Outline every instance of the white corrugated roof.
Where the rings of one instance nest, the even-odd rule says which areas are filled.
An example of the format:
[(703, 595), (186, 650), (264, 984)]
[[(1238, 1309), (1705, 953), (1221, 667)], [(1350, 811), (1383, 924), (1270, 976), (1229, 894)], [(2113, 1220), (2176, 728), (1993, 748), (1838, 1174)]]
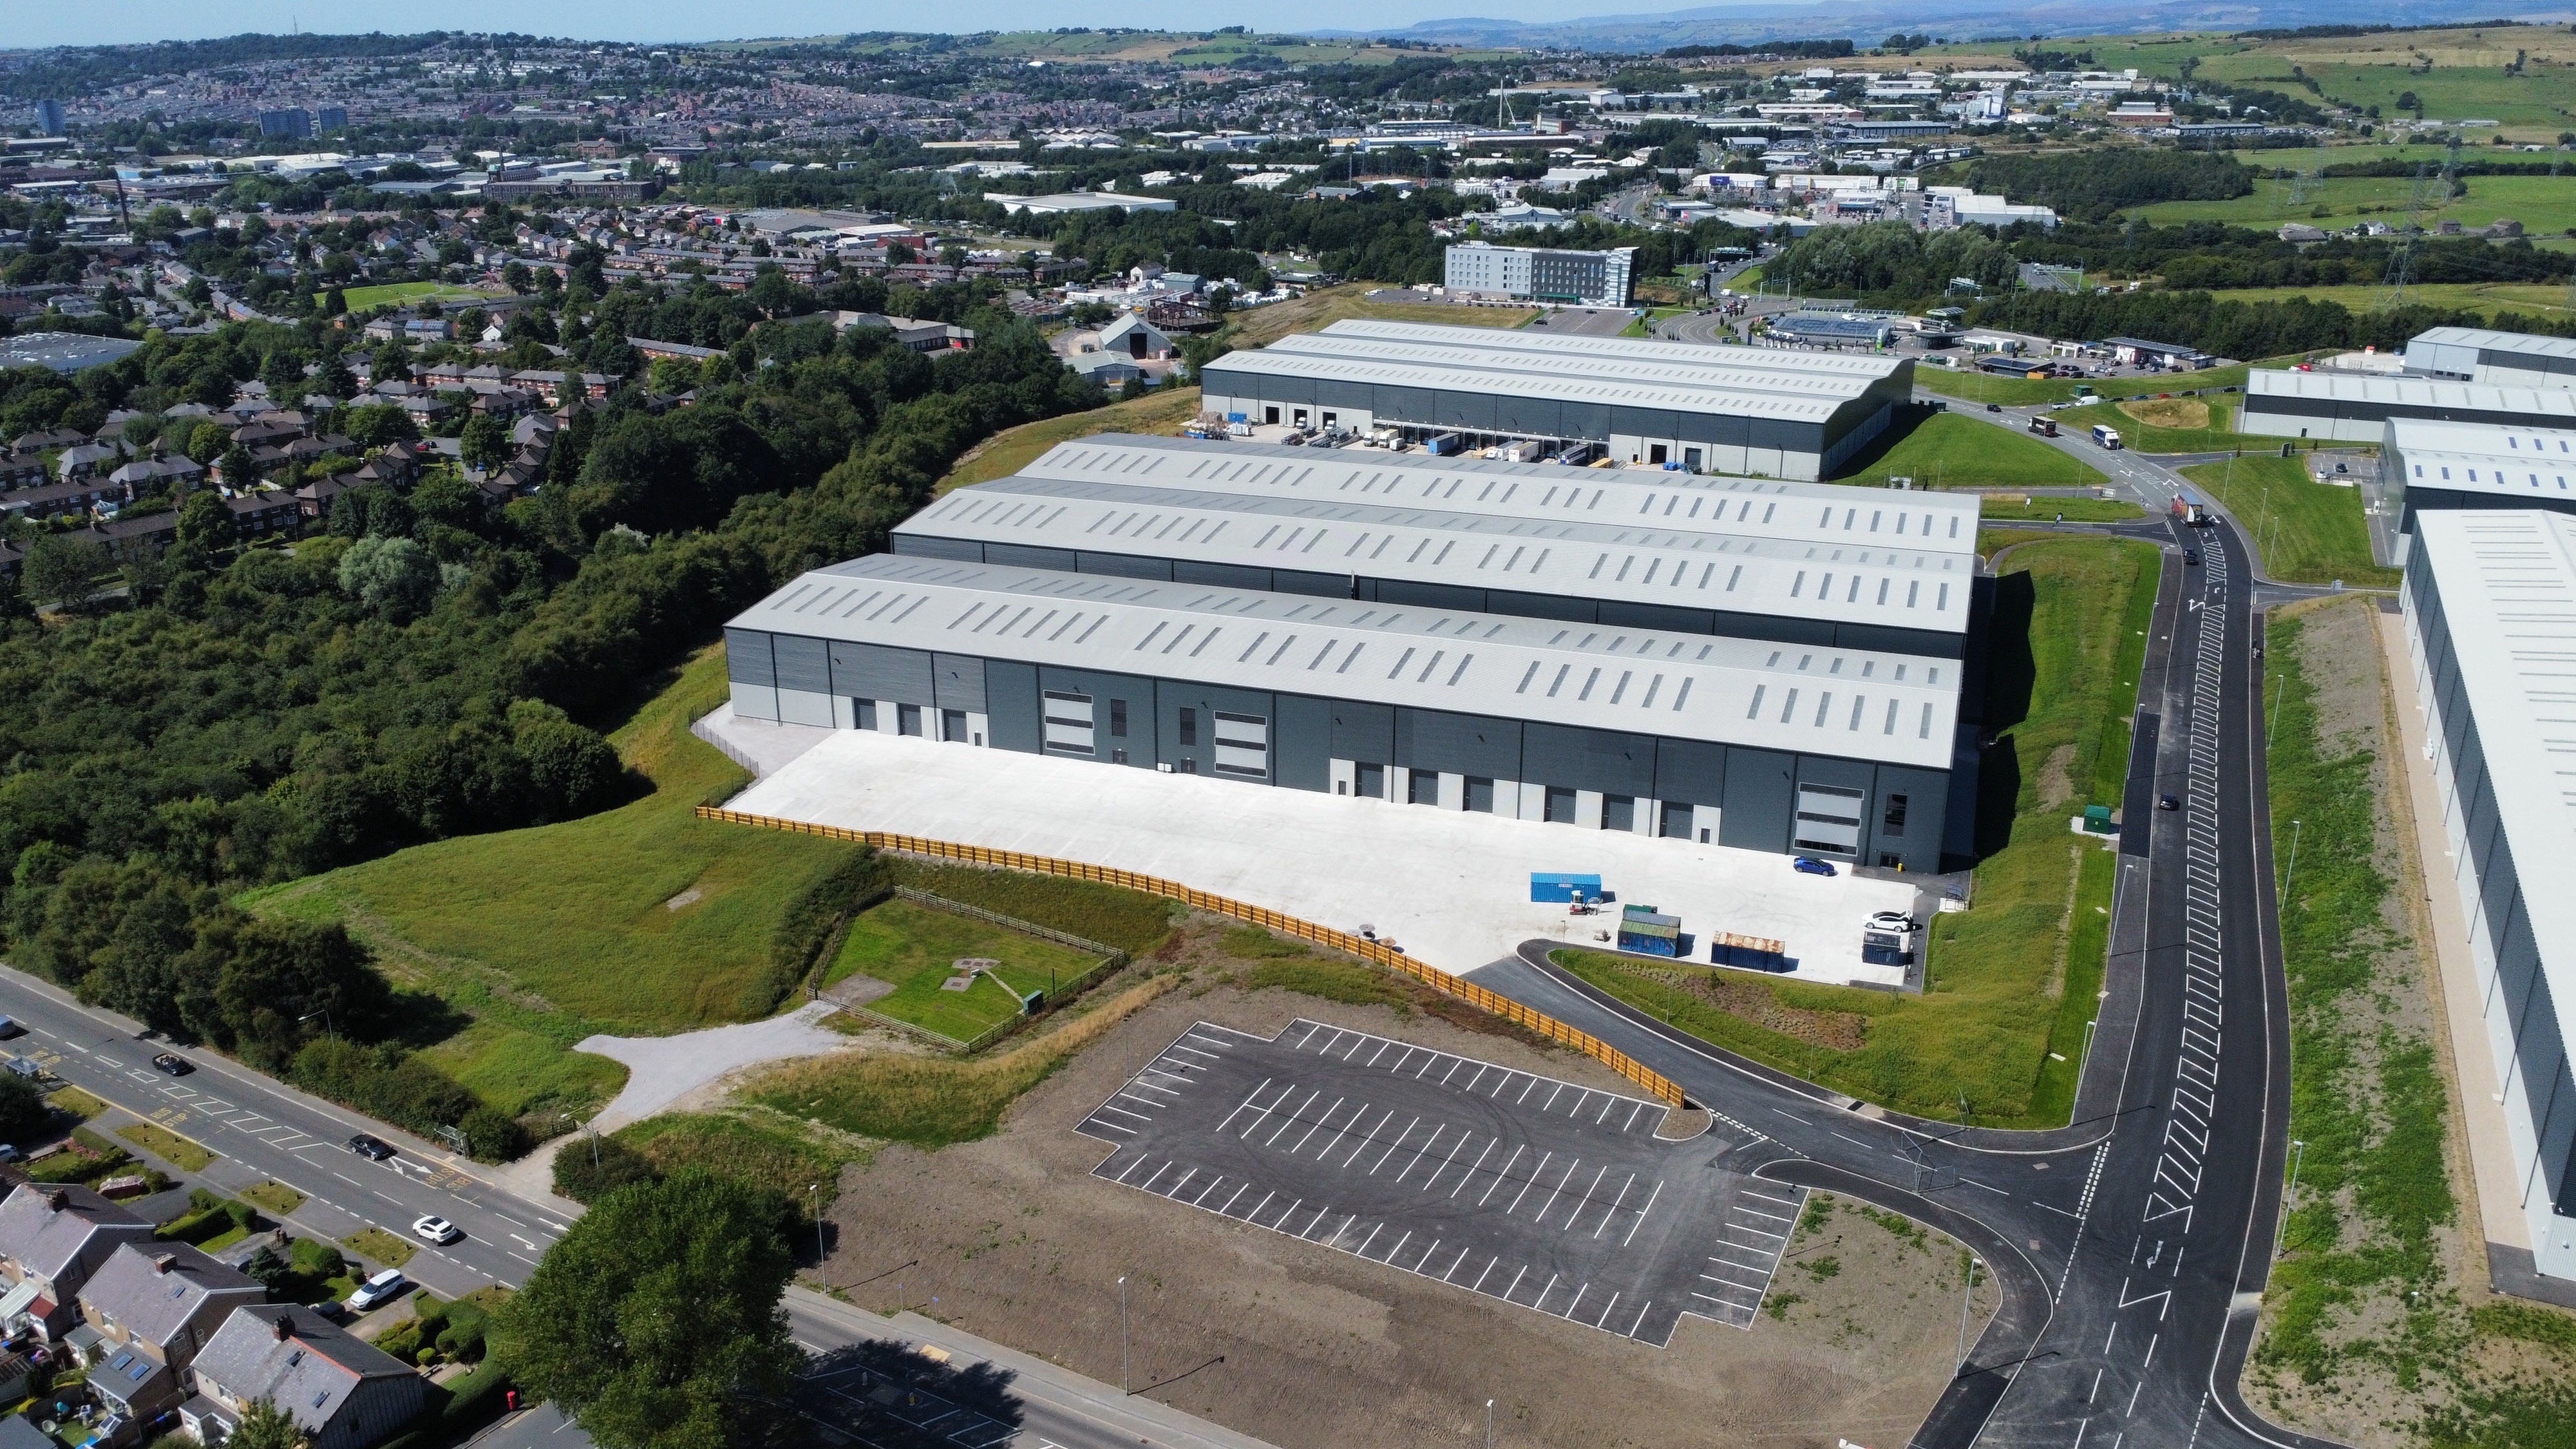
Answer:
[(877, 555), (807, 573), (730, 621), (737, 628), (1075, 668), (1867, 759), (1934, 769), (1949, 768), (1961, 668), (1957, 661), (1821, 646), (1743, 640), (990, 565)]
[(2391, 418), (2388, 437), (2409, 468), (2401, 487), (2428, 487), (2478, 493), (2576, 499), (2576, 430), (2439, 420)]
[(2502, 351), (2520, 355), (2576, 358), (2576, 339), (2469, 327), (2443, 326), (2429, 329), (2410, 339), (2410, 346), (2417, 342), (2442, 346), (2464, 346)]
[(2381, 377), (2255, 368), (2248, 374), (2248, 405), (2267, 395), (2364, 404), (2444, 407), (2484, 412), (2556, 415), (2576, 423), (2576, 390), (2501, 386), (2411, 377)]
[(2576, 896), (2547, 884), (2576, 847), (2576, 517), (2534, 510), (2427, 511), (2415, 520), (2414, 566), (2432, 566), (2464, 697), (2471, 711), (2498, 815), (2521, 875), (2522, 897), (2563, 1028), (2576, 994)]
[(1628, 378), (1581, 377), (1572, 366), (1516, 372), (1469, 355), (1446, 364), (1421, 357), (1375, 357), (1362, 353), (1319, 353), (1274, 345), (1257, 351), (1232, 353), (1206, 365), (1206, 382), (1216, 388), (1229, 373), (1486, 393), (1602, 405), (1739, 416), (1755, 416), (1822, 424), (1849, 398), (1820, 398), (1810, 389), (1796, 395), (1753, 387), (1732, 388), (1714, 380), (1699, 385), (1642, 383)]
[(1633, 530), (1675, 530), (1833, 545), (1898, 543), (1929, 551), (1972, 555), (1980, 504), (1974, 495), (1910, 492), (1655, 469), (1574, 469), (1552, 464), (1388, 453), (1369, 449), (1325, 449), (1107, 433), (1058, 445), (1020, 471), (1019, 478), (1149, 485), (1287, 499), (1422, 507), (1497, 518), (1597, 523)]
[(1874, 380), (1891, 376), (1907, 360), (1894, 357), (1744, 348), (1654, 340), (1560, 334), (1530, 329), (1481, 328), (1351, 318), (1328, 325), (1318, 336), (1366, 338), (1475, 348), (1487, 351), (1663, 363), (1679, 361), (1725, 368), (1745, 368), (1781, 375), (1806, 374)]

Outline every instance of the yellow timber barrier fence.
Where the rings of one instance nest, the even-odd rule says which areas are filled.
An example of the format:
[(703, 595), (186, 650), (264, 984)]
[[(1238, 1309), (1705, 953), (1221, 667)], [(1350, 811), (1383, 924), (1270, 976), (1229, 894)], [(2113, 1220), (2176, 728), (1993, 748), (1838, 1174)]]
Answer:
[(1658, 1100), (1677, 1108), (1685, 1103), (1680, 1086), (1598, 1038), (1462, 978), (1420, 962), (1376, 942), (1265, 908), (1194, 889), (1177, 882), (1103, 866), (879, 831), (863, 831), (701, 805), (695, 811), (700, 818), (816, 836), (908, 854), (1105, 883), (1169, 899), (1347, 953), (1405, 975), (1598, 1060)]

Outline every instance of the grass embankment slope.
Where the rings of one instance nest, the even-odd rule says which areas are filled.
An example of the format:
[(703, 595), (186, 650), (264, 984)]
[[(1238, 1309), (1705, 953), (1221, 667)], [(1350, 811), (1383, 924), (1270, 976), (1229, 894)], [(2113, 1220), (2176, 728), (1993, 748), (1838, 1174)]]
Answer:
[(1195, 386), (1156, 391), (1090, 411), (1071, 413), (1006, 429), (963, 454), (936, 486), (941, 493), (962, 485), (988, 481), (1016, 473), (1058, 444), (1103, 433), (1171, 434), (1199, 413), (1201, 393)]
[(2180, 471), (2226, 507), (2241, 527), (2258, 540), (2266, 575), (2287, 582), (2325, 584), (2339, 579), (2350, 587), (2395, 588), (2402, 571), (2375, 564), (2360, 487), (2317, 483), (2311, 478), (2305, 458), (2266, 454), (2188, 466)]
[(1355, 282), (1311, 292), (1300, 298), (1232, 315), (1217, 336), (1238, 349), (1262, 346), (1292, 333), (1315, 331), (1336, 321), (1357, 318), (1463, 326), (1507, 328), (1522, 326), (1539, 313), (1535, 308), (1462, 306), (1428, 302), (1414, 303), (1369, 300), (1367, 292), (1384, 289), (1380, 283)]
[[(2055, 378), (2036, 381), (2023, 377), (1997, 377), (1968, 369), (1954, 370), (1917, 364), (1915, 376), (1918, 385), (1943, 396), (1978, 404), (1994, 402), (2011, 408), (2077, 399), (2077, 381)], [(2252, 367), (2287, 367), (2302, 359), (2293, 357), (2150, 377), (2105, 378), (2085, 384), (2094, 390), (2092, 395), (2112, 399), (2243, 386)]]
[[(900, 898), (879, 903), (851, 919), (826, 974), (827, 984), (861, 974), (892, 985), (896, 990), (867, 1004), (872, 1010), (964, 1043), (1021, 1014), (1021, 999), (1031, 991), (1052, 993), (1055, 983), (1076, 978), (1097, 963), (1098, 957), (1064, 945)], [(946, 989), (957, 962), (968, 958), (993, 961), (961, 990)]]
[(2105, 481), (2105, 476), (2078, 457), (2011, 428), (1944, 411), (1928, 416), (1882, 451), (1863, 450), (1837, 482), (1883, 486), (1891, 476), (1911, 477), (1917, 487), (1994, 487), (2009, 488), (2091, 486)]
[(2088, 803), (2118, 804), (2125, 782), (2131, 713), (2159, 576), (2157, 552), (2146, 544), (2040, 536), (2003, 558), (1989, 667), (1986, 727), (1999, 737), (1982, 764), (1974, 904), (1966, 913), (1936, 915), (1930, 927), (1927, 990), (1919, 997), (1777, 982), (1740, 972), (1673, 971), (1583, 952), (1560, 952), (1559, 959), (1597, 985), (1719, 1045), (1868, 1100), (1931, 1117), (1958, 1118), (1963, 1093), (1970, 1121), (2012, 1127), (2062, 1125), (2071, 1111), (2078, 1067), (2106, 961), (2115, 855), (2069, 830), (2068, 819)]
[(746, 1019), (769, 1008), (760, 992), (774, 932), (793, 899), (847, 849), (822, 840), (697, 820), (693, 807), (728, 795), (748, 778), (731, 761), (687, 732), (690, 721), (724, 701), (728, 690), (721, 646), (708, 646), (610, 738), (627, 764), (652, 782), (652, 793), (619, 808), (560, 824), (441, 841), (254, 894), (246, 902), (262, 913), (342, 920), (378, 950), (383, 967), (397, 983), (432, 993), (474, 1021), (429, 1055), (468, 1087), (514, 1113), (541, 1098), (592, 1105), (614, 1094), (625, 1073), (616, 1063), (566, 1050), (590, 1033), (660, 1034)]

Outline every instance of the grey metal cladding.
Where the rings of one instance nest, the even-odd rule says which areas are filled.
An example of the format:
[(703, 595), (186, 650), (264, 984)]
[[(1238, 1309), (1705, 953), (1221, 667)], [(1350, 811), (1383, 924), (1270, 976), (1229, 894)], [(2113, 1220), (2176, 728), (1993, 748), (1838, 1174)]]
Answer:
[(933, 707), (937, 704), (933, 675), (932, 655), (927, 651), (836, 640), (830, 650), (835, 692), (844, 696), (876, 699)]
[(1395, 706), (1336, 699), (1330, 701), (1331, 723), (1330, 747), (1333, 758), (1376, 763), (1392, 763)]
[(778, 688), (828, 695), (833, 692), (828, 643), (821, 639), (791, 635), (777, 635), (771, 640)]
[(984, 544), (986, 562), (999, 565), (1037, 568), (1063, 572), (1079, 572), (1079, 561), (1075, 550), (993, 542)]
[(1281, 694), (1274, 696), (1273, 751), (1273, 783), (1283, 786), (1329, 793), (1334, 726), (1332, 705), (1326, 700), (1308, 696)]
[(1519, 721), (1467, 714), (1400, 708), (1395, 717), (1393, 759), (1389, 762), (1409, 768), (1505, 780), (1521, 780), (1523, 725)]
[(1793, 807), (1792, 777), (1797, 757), (1787, 753), (1728, 747), (1726, 795), (1721, 807), (1719, 844), (1776, 853), (1786, 850)]
[(1561, 429), (1562, 404), (1553, 399), (1511, 397), (1496, 397), (1495, 402), (1495, 431), (1544, 436), (1563, 436)]
[(1315, 403), (1321, 407), (1371, 410), (1375, 400), (1374, 389), (1369, 383), (1342, 380), (1320, 379), (1315, 382)]
[(1488, 590), (1485, 610), (1500, 614), (1583, 623), (1597, 622), (1598, 603), (1593, 599), (1567, 595), (1540, 594), (1506, 590)]
[(933, 653), (934, 687), (938, 708), (965, 710), (974, 713), (986, 713), (988, 696), (985, 660), (979, 656)]
[(1353, 579), (1348, 575), (1297, 570), (1275, 569), (1271, 571), (1270, 591), (1308, 596), (1346, 599), (1353, 596)]
[(1271, 585), (1271, 570), (1239, 565), (1178, 560), (1173, 565), (1173, 579), (1178, 582), (1215, 585), (1233, 588), (1267, 591)]
[(1679, 437), (1685, 441), (1722, 446), (1745, 446), (1750, 440), (1749, 419), (1740, 415), (1701, 413), (1682, 416)]
[(1615, 406), (1610, 409), (1608, 435), (1631, 435), (1650, 438), (1677, 437), (1681, 415), (1664, 409)]
[[(1197, 774), (1215, 774), (1216, 712), (1221, 711), (1264, 719), (1272, 783), (1276, 783), (1280, 768), (1274, 696), (1266, 692), (1245, 690), (1194, 682), (1157, 679), (1155, 705), (1159, 746), (1158, 761), (1176, 764), (1185, 757), (1194, 761)], [(1196, 710), (1195, 744), (1181, 743), (1176, 712), (1184, 707)], [(1256, 783), (1250, 776), (1232, 775), (1231, 780)]]
[(990, 660), (985, 667), (989, 740), (993, 747), (1029, 753), (1043, 752), (1043, 729), (1036, 666), (1014, 661)]
[(1450, 389), (1438, 390), (1431, 420), (1437, 426), (1467, 429), (1480, 432), (1491, 432), (1495, 429), (1496, 409), (1492, 394), (1466, 392)]
[(1077, 556), (1077, 571), (1081, 573), (1169, 581), (1172, 576), (1172, 561), (1165, 558), (1147, 558), (1130, 555), (1082, 551)]
[(1523, 728), (1523, 778), (1541, 783), (1606, 793), (1652, 796), (1656, 753), (1654, 737), (1533, 722)]
[(1898, 653), (1956, 660), (1963, 656), (1965, 635), (1881, 625), (1838, 623), (1830, 640), (1836, 646), (1864, 651)]
[(729, 682), (774, 687), (776, 680), (769, 633), (762, 631), (729, 627), (724, 630)]
[(1729, 637), (1810, 644), (1831, 645), (1836, 641), (1835, 627), (1831, 620), (1797, 618), (1721, 610), (1714, 613), (1711, 626), (1716, 634)]
[(1607, 404), (1567, 399), (1560, 402), (1560, 435), (1573, 438), (1602, 439), (1610, 436), (1611, 407)]
[(1432, 418), (1436, 403), (1436, 392), (1431, 388), (1380, 384), (1375, 388), (1376, 402), (1373, 411), (1383, 419), (1390, 418), (1404, 421), (1425, 422)]
[(1712, 632), (1712, 614), (1710, 610), (1612, 600), (1602, 600), (1599, 605), (1597, 621), (1602, 624), (1707, 635)]
[(1715, 742), (1659, 740), (1653, 797), (1660, 800), (1723, 807), (1726, 772), (1726, 747)]
[(1380, 602), (1429, 608), (1474, 611), (1482, 612), (1488, 607), (1486, 590), (1461, 586), (1392, 579), (1364, 580), (1375, 585), (1374, 598)]
[(1778, 448), (1787, 451), (1821, 452), (1824, 442), (1822, 427), (1814, 423), (1756, 417), (1749, 420), (1748, 446), (1765, 449)]
[(1275, 375), (1264, 375), (1259, 381), (1259, 394), (1265, 403), (1310, 404), (1314, 402), (1315, 382), (1309, 378)]
[(984, 562), (984, 545), (977, 541), (946, 538), (898, 529), (889, 536), (889, 551), (898, 555), (933, 558), (970, 562)]
[[(1875, 766), (1863, 760), (1814, 755), (1799, 755), (1795, 776), (1798, 783), (1860, 790), (1865, 798), (1874, 802)], [(1831, 705), (1834, 715), (1825, 731), (1829, 736), (1846, 733), (1842, 716), (1849, 712), (1849, 699), (1842, 691), (1836, 690)]]

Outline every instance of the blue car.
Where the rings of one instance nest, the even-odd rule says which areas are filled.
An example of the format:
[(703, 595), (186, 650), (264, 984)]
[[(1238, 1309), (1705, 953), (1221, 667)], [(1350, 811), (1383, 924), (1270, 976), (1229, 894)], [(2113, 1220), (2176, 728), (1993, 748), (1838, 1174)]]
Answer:
[(1830, 877), (1837, 875), (1835, 867), (1829, 863), (1810, 857), (1801, 856), (1793, 859), (1793, 868), (1799, 872)]

